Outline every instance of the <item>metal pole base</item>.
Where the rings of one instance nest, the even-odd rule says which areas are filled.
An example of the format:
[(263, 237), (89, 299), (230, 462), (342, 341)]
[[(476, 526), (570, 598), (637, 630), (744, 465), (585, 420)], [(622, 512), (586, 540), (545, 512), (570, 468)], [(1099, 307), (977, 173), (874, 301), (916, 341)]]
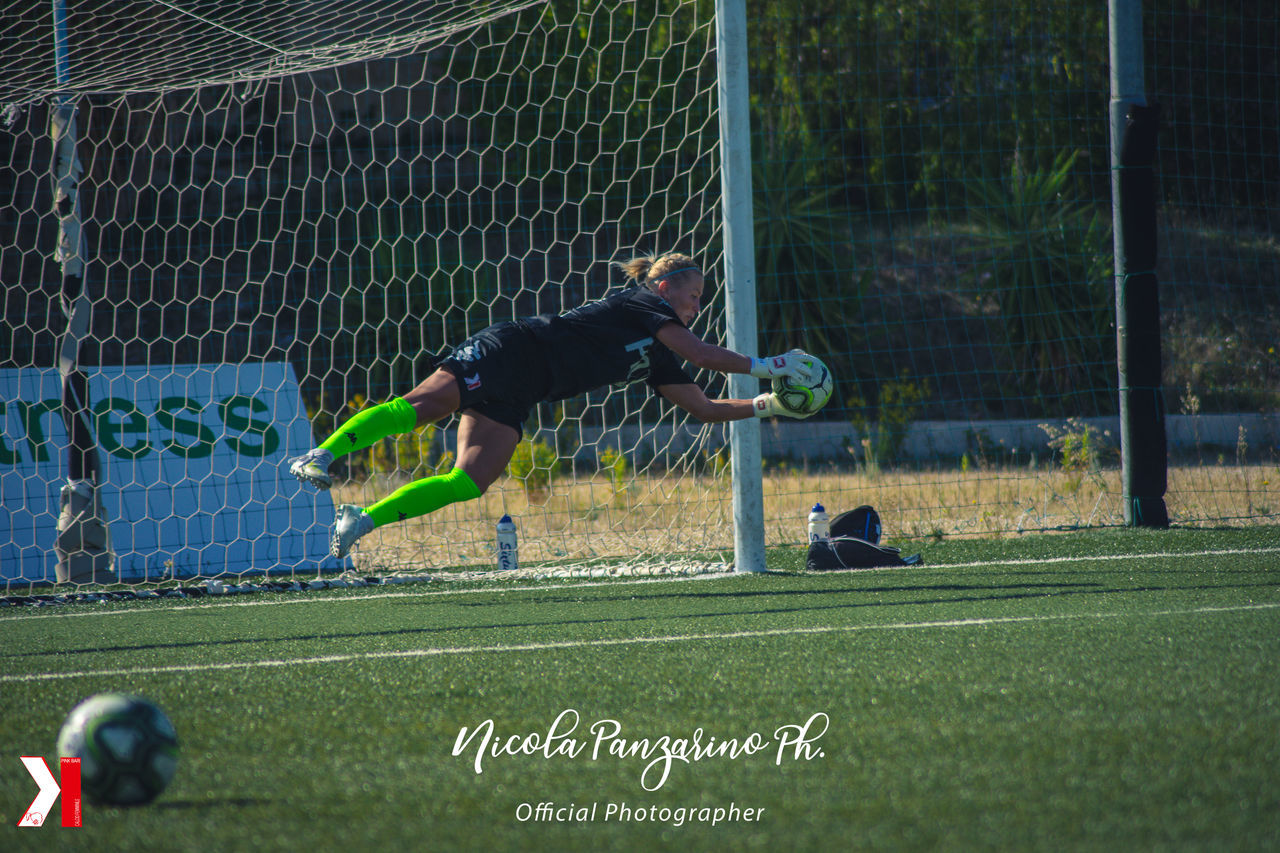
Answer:
[(1162, 497), (1152, 497), (1146, 498), (1129, 496), (1125, 502), (1125, 523), (1131, 527), (1164, 528), (1169, 527), (1169, 518), (1165, 502)]

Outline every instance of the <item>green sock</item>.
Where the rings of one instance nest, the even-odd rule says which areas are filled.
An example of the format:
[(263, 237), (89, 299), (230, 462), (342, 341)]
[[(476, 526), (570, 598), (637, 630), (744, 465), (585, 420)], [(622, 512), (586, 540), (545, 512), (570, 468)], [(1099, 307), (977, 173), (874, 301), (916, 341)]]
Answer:
[(411, 405), (402, 398), (398, 397), (357, 413), (342, 425), (340, 429), (318, 446), (322, 449), (329, 450), (336, 459), (348, 453), (366, 448), (382, 438), (412, 432), (417, 426), (417, 415)]
[(366, 512), (373, 518), (374, 524), (378, 526), (427, 514), (453, 503), (478, 498), (482, 493), (467, 473), (459, 468), (455, 468), (447, 474), (434, 476), (409, 483), (387, 497), (367, 508)]

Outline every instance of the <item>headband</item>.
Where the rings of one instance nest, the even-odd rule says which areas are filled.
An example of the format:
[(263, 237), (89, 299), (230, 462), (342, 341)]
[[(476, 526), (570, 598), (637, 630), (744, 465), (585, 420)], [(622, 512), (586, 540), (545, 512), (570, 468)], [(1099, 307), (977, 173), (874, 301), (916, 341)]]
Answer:
[(680, 273), (688, 271), (696, 271), (700, 268), (696, 266), (687, 266), (666, 273), (654, 279), (655, 282), (663, 280)]

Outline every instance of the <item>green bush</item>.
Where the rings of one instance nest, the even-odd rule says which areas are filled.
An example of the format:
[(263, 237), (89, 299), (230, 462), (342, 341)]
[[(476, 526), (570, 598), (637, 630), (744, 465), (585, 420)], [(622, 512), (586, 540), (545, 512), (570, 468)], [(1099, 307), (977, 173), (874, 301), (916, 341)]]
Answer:
[[(917, 419), (933, 389), (928, 379), (912, 380), (904, 369), (899, 379), (884, 382), (880, 387), (878, 402), (871, 406), (861, 395), (855, 394), (847, 400), (848, 407), (855, 412), (852, 422), (856, 432), (860, 435), (859, 444), (862, 454), (862, 462), (868, 471), (875, 472), (884, 464), (892, 463), (899, 456), (912, 422)], [(850, 446), (849, 451), (856, 457), (858, 449)]]
[(631, 466), (626, 455), (612, 448), (608, 447), (601, 451), (598, 458), (600, 469), (608, 475), (615, 505), (621, 506), (630, 487)]
[(508, 475), (520, 481), (527, 496), (532, 500), (539, 499), (544, 500), (549, 493), (555, 474), (558, 473), (559, 463), (555, 449), (544, 441), (527, 439), (518, 443), (508, 467)]
[(1057, 451), (1060, 469), (1069, 475), (1065, 484), (1067, 491), (1076, 491), (1086, 475), (1096, 475), (1106, 462), (1116, 456), (1115, 448), (1111, 444), (1110, 432), (1089, 424), (1078, 418), (1070, 418), (1063, 427), (1043, 423), (1039, 426), (1049, 437), (1048, 446)]

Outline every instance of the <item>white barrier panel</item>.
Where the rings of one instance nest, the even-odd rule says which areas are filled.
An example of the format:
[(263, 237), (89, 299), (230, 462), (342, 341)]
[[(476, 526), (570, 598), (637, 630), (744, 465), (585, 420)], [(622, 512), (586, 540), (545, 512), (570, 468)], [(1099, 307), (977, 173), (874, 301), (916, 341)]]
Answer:
[[(328, 556), (328, 527), (335, 513), (328, 493), (304, 488), (280, 468), (285, 458), (310, 449), (313, 440), (292, 369), (287, 363), (260, 363), (88, 368), (90, 414), (106, 479), (100, 489), (121, 581), (261, 570), (337, 570), (344, 565)], [(61, 382), (57, 370), (0, 370), (0, 578), (54, 581), (56, 560), (54, 549), (60, 490), (67, 477), (67, 437), (61, 414)]]

